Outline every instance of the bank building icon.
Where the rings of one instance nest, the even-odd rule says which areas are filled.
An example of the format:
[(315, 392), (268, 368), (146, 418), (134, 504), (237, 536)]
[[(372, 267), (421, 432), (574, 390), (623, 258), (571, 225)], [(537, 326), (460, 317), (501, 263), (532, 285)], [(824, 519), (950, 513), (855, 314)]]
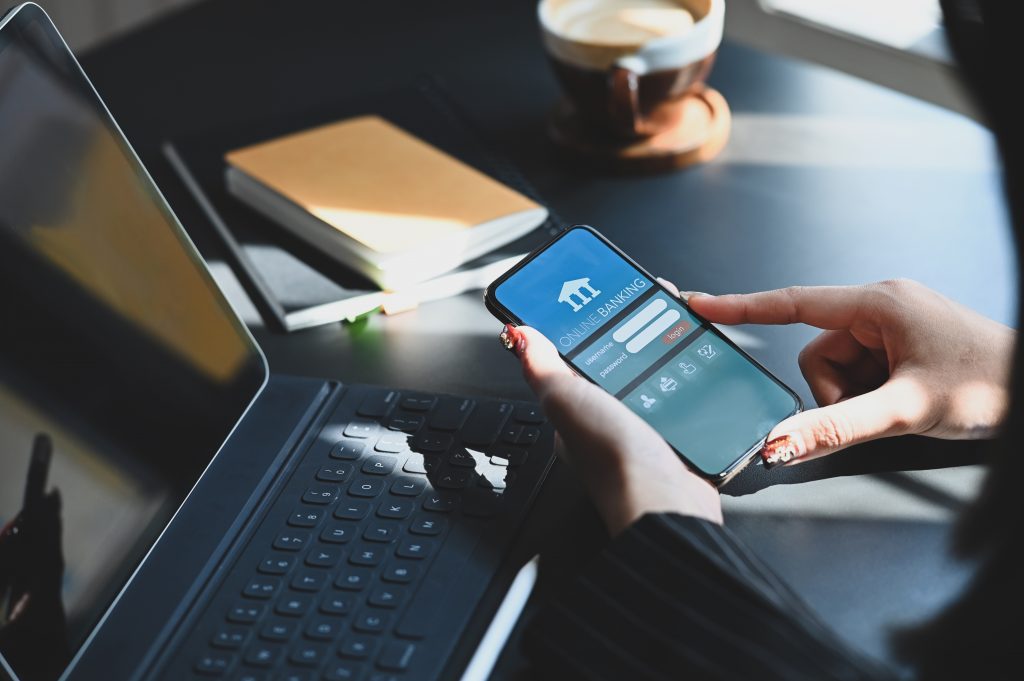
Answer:
[(590, 279), (587, 277), (564, 282), (558, 300), (561, 303), (568, 303), (572, 308), (574, 312), (580, 311), (582, 307), (592, 301), (594, 297), (598, 296), (601, 292), (590, 286)]

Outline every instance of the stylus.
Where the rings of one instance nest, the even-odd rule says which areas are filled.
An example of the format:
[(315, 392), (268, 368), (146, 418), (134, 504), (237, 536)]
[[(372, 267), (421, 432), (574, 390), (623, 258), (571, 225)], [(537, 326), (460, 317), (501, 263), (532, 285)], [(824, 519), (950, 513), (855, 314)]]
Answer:
[(517, 623), (537, 581), (539, 556), (535, 556), (519, 570), (467, 667), (460, 681), (484, 681), (489, 677)]

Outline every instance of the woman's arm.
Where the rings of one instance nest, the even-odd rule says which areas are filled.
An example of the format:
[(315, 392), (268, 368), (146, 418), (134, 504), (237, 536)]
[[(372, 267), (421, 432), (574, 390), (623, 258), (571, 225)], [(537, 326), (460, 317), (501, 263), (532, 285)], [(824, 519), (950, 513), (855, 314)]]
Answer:
[[(559, 452), (578, 472), (614, 540), (589, 569), (567, 585), (530, 625), (526, 640), (538, 672), (549, 678), (886, 678), (891, 672), (845, 647), (782, 582), (723, 527), (717, 490), (690, 471), (647, 423), (604, 391), (573, 374), (544, 336), (529, 328), (507, 328), (505, 334), (557, 432)], [(951, 438), (977, 437), (995, 432), (1006, 411), (1008, 370), (1015, 333), (913, 282), (890, 282), (860, 287), (798, 288), (741, 296), (689, 296), (691, 307), (711, 320), (726, 323), (808, 323), (826, 330), (801, 353), (800, 366), (821, 407), (786, 420), (774, 429), (769, 440), (789, 442), (796, 462), (874, 438), (911, 432)], [(771, 441), (762, 456), (769, 458), (774, 454)]]
[(525, 629), (524, 650), (532, 663), (531, 678), (632, 680), (651, 679), (787, 679), (889, 679), (891, 671), (847, 647), (754, 555), (723, 526), (703, 519), (667, 513), (645, 515), (617, 537), (581, 574), (564, 584)]

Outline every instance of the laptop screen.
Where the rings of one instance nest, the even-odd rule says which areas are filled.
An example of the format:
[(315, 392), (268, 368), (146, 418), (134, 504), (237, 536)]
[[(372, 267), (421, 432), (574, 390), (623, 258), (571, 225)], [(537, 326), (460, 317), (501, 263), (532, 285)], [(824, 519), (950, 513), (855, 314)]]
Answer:
[(0, 23), (0, 529), (0, 660), (25, 679), (57, 679), (122, 588), (263, 384), (267, 372), (258, 348), (228, 306), (170, 212), (45, 15), (30, 4)]

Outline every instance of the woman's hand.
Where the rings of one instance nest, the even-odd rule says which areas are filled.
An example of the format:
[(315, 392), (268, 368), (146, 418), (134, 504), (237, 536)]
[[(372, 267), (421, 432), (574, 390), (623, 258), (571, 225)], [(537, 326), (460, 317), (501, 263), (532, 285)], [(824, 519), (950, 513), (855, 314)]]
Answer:
[(577, 469), (589, 494), (612, 535), (616, 535), (647, 512), (674, 512), (722, 523), (719, 494), (711, 484), (691, 472), (655, 430), (611, 395), (573, 373), (562, 360), (554, 346), (536, 330), (526, 327), (507, 327), (503, 333), (515, 354), (520, 358), (526, 379), (539, 398), (546, 414), (557, 430), (560, 455)]
[(690, 294), (687, 299), (692, 309), (711, 321), (726, 324), (786, 324), (802, 322), (825, 330), (800, 353), (799, 365), (820, 408), (795, 415), (773, 428), (762, 455), (767, 465), (801, 462), (831, 453), (857, 443), (888, 436), (916, 433), (949, 440), (992, 437), (1008, 411), (1009, 379), (1015, 332), (913, 281), (897, 280), (862, 286), (789, 288), (745, 295)]

